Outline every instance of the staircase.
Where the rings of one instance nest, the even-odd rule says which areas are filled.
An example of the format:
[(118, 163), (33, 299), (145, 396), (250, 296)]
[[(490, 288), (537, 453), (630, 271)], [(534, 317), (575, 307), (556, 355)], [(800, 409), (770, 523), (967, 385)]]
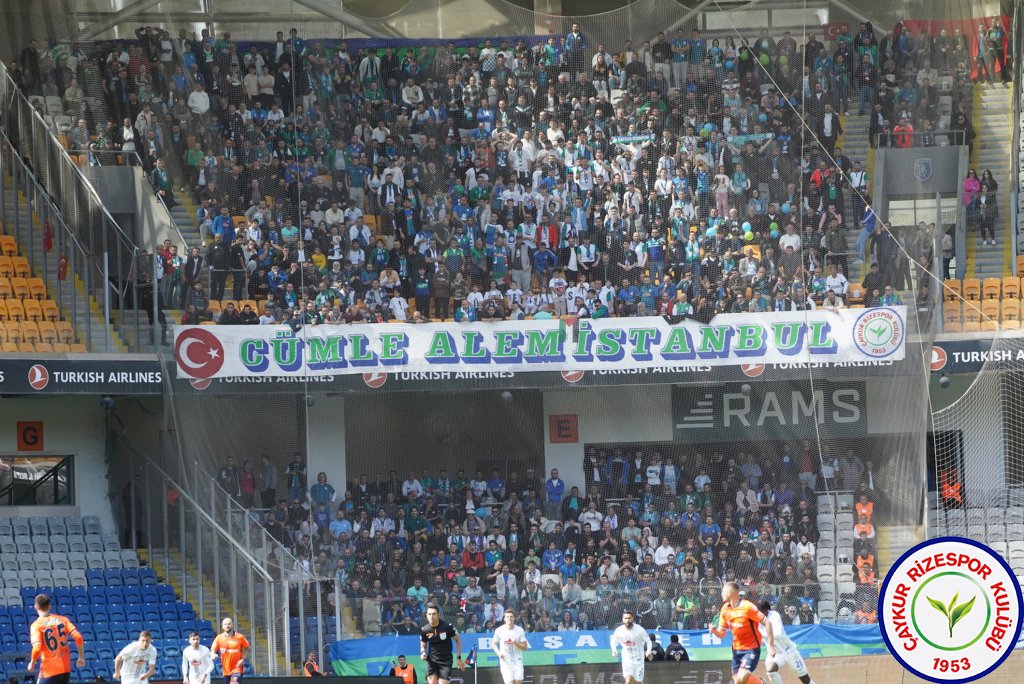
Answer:
[[(249, 638), (253, 647), (249, 657), (250, 666), (255, 667), (259, 675), (267, 675), (269, 668), (265, 657), (270, 651), (266, 630), (257, 627), (252, 616), (245, 615), (241, 606), (234, 606), (223, 592), (218, 593), (206, 573), (201, 578), (198, 571), (191, 561), (182, 558), (178, 551), (173, 549), (166, 553), (161, 552), (151, 553), (149, 549), (138, 549), (140, 561), (154, 570), (162, 581), (173, 586), (180, 600), (190, 602), (195, 609), (198, 617), (209, 620), (213, 623), (215, 633), (219, 631), (220, 621), (226, 617), (233, 617), (237, 629)], [(289, 673), (283, 648), (275, 648), (273, 652), (278, 672)], [(258, 591), (254, 603), (256, 615), (264, 615), (265, 609)]]
[[(33, 274), (43, 278), (50, 296), (55, 299), (58, 291), (66, 293), (62, 301), (58, 301), (62, 319), (72, 322), (77, 341), (86, 343), (86, 320), (91, 328), (91, 346), (87, 351), (101, 353), (108, 349), (112, 352), (126, 352), (128, 349), (123, 340), (113, 327), (104, 325), (102, 308), (91, 293), (87, 293), (83, 281), (76, 276), (70, 280), (58, 281), (55, 262), (45, 272), (38, 258), (31, 263)], [(14, 189), (10, 176), (6, 175), (3, 196), (3, 217), (14, 217), (16, 207), (21, 220), (30, 215), (32, 228), (30, 235), (31, 244), (26, 243), (24, 231), (20, 234), (19, 249), (23, 256), (44, 255), (44, 228), (38, 216), (30, 210), (29, 204), (23, 193)], [(75, 288), (74, 311), (71, 308), (70, 286)]]
[(175, 192), (175, 199), (178, 203), (170, 212), (173, 221), (187, 244), (187, 249), (182, 245), (178, 244), (180, 254), (187, 256), (190, 249), (197, 246), (202, 249), (204, 243), (196, 219), (196, 209), (187, 193)]
[[(854, 162), (859, 161), (863, 170), (868, 173), (868, 189), (870, 190), (873, 174), (874, 150), (870, 148), (868, 133), (870, 116), (853, 114), (842, 117), (843, 134), (840, 141), (844, 155)], [(863, 255), (854, 255), (848, 258), (849, 272), (845, 274), (851, 284), (861, 284), (866, 270), (865, 264), (856, 262), (863, 259)], [(842, 209), (845, 221), (850, 228), (847, 232), (847, 239), (852, 252), (861, 232), (860, 228), (853, 229), (854, 222), (859, 221), (861, 217), (852, 215), (852, 206), (848, 205)]]
[(966, 276), (978, 278), (1012, 276), (1014, 232), (1011, 227), (1011, 215), (1010, 194), (1012, 179), (1010, 166), (1014, 156), (1010, 151), (1013, 136), (1012, 105), (1012, 88), (1007, 84), (975, 84), (974, 89), (973, 124), (976, 135), (970, 163), (980, 177), (985, 169), (989, 169), (999, 185), (997, 202), (1000, 214), (996, 229), (996, 246), (981, 244), (979, 232), (969, 232), (967, 236), (968, 250)]

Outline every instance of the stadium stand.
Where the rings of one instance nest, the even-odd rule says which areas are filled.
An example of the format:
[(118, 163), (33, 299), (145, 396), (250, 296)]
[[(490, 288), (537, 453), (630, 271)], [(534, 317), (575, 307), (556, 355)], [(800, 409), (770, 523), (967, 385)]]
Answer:
[(160, 644), (161, 658), (157, 668), (161, 677), (178, 679), (180, 671), (180, 650), (190, 631), (197, 630), (208, 640), (214, 637), (210, 621), (198, 619), (192, 604), (178, 602), (173, 588), (160, 582), (152, 568), (141, 567), (135, 550), (121, 548), (116, 535), (102, 534), (97, 517), (0, 518), (0, 553), (3, 557), (0, 586), (0, 652), (18, 654), (18, 658), (0, 658), (0, 668), (6, 676), (24, 669), (30, 647), (27, 628), (36, 617), (33, 605), (36, 594), (45, 593), (51, 596), (55, 611), (68, 617), (83, 634), (91, 663), (72, 674), (79, 681), (90, 681), (107, 674), (106, 666), (126, 642), (136, 637), (143, 625), (154, 633), (155, 642)]
[[(653, 37), (650, 49), (590, 46), (591, 63), (569, 69), (567, 56), (538, 37), (484, 48), (428, 49), (389, 43), (386, 65), (362, 46), (350, 53), (344, 41), (303, 40), (279, 56), (268, 43), (235, 44), (228, 38), (181, 39), (178, 53), (159, 49), (170, 36), (160, 28), (140, 29), (140, 41), (78, 46), (77, 71), (56, 69), (52, 76), (75, 120), (72, 149), (118, 151), (126, 117), (141, 142), (135, 149), (169, 206), (187, 205), (207, 247), (202, 262), (158, 244), (155, 269), (167, 309), (184, 308), (184, 323), (328, 322), (525, 317), (539, 312), (591, 316), (667, 313), (706, 319), (721, 311), (872, 305), (907, 298), (913, 262), (931, 252), (925, 226), (888, 227), (910, 252), (893, 256), (880, 232), (853, 246), (849, 232), (876, 219), (864, 207), (872, 162), (874, 146), (924, 146), (971, 140), (971, 122), (951, 118), (974, 107), (972, 71), (977, 44), (958, 30), (948, 39), (953, 51), (925, 47), (899, 57), (893, 47), (913, 22), (883, 32), (868, 24), (807, 48), (787, 35), (762, 35), (751, 44), (728, 37), (674, 36), (686, 49), (688, 69), (674, 73), (673, 37)], [(986, 212), (969, 211), (972, 226), (995, 220), (997, 182), (991, 178)], [(654, 140), (611, 145), (614, 135), (648, 133)], [(852, 159), (840, 150), (845, 134), (865, 157)], [(792, 72), (801, 62), (814, 74), (801, 88)], [(36, 92), (38, 107), (52, 117), (58, 105)], [(115, 84), (123, 98), (104, 97), (101, 83)], [(877, 276), (860, 264), (865, 256), (881, 264)], [(111, 156), (96, 153), (89, 163), (111, 163)], [(296, 78), (278, 72), (287, 63)], [(213, 59), (198, 59), (211, 46)]]

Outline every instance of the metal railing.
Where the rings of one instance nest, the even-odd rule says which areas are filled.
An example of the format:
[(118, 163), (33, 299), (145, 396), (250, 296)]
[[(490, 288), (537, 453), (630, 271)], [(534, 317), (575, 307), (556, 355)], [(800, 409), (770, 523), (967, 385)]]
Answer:
[[(883, 131), (876, 135), (876, 147), (906, 147), (910, 148), (961, 145), (969, 144), (965, 131), (949, 129), (942, 130), (903, 132)], [(899, 144), (906, 138), (910, 139), (911, 145)]]
[[(11, 142), (6, 133), (0, 129), (0, 197), (0, 217), (3, 221), (5, 232), (15, 237), (22, 252), (33, 266), (35, 274), (47, 284), (47, 293), (55, 299), (63, 317), (68, 317), (89, 351), (109, 351), (110, 335), (95, 329), (89, 307), (89, 296), (95, 296), (101, 305), (105, 320), (110, 321), (111, 287), (108, 262), (98, 259), (81, 244), (48, 194)], [(42, 229), (41, 250), (36, 247), (39, 230), (33, 222), (33, 214), (37, 216)], [(76, 314), (81, 310), (84, 314), (80, 325)], [(19, 195), (24, 197), (26, 206), (22, 206)], [(8, 191), (13, 194), (9, 204), (7, 200)]]
[[(25, 171), (20, 177), (12, 175), (15, 189), (34, 202), (36, 214), (40, 212), (40, 197), (47, 211), (39, 218), (52, 224), (59, 218), (59, 223), (81, 248), (76, 256), (84, 261), (74, 267), (91, 276), (82, 280), (85, 291), (78, 296), (93, 297), (105, 315), (104, 325), (112, 325), (112, 308), (118, 311), (117, 329), (123, 339), (130, 339), (131, 351), (143, 351), (142, 334), (126, 335), (129, 331), (141, 329), (141, 314), (134, 300), (137, 282), (136, 263), (140, 252), (132, 239), (109, 213), (92, 184), (66, 150), (38, 110), (16, 87), (5, 65), (0, 63), (0, 110), (7, 148), (17, 154), (18, 162)], [(94, 335), (89, 331), (86, 344), (89, 351), (109, 351), (113, 341), (109, 334), (103, 336), (105, 348), (94, 347)], [(50, 272), (48, 263), (39, 264), (32, 242), (28, 239), (29, 259), (38, 271)], [(25, 223), (25, 235), (31, 236), (31, 216)], [(90, 317), (86, 303), (86, 321)], [(68, 287), (74, 289), (74, 280)]]
[(245, 517), (225, 528), (207, 505), (193, 497), (185, 486), (122, 434), (123, 425), (112, 410), (108, 416), (108, 445), (122, 466), (111, 479), (111, 486), (120, 496), (124, 516), (121, 521), (127, 546), (142, 551), (148, 563), (176, 590), (179, 600), (193, 604), (198, 617), (217, 625), (226, 617), (232, 617), (239, 631), (247, 635), (252, 646), (246, 668), (256, 675), (286, 676), (290, 673), (292, 656), (288, 632), (296, 597), (289, 571), (267, 543), (257, 544)]

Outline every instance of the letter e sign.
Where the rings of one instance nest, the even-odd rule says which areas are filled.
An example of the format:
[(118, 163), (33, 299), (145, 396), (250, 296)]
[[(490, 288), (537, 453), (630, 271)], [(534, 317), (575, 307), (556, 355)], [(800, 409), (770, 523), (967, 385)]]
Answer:
[(42, 421), (18, 421), (16, 426), (17, 430), (17, 451), (42, 451), (44, 448), (44, 427)]
[(571, 443), (578, 443), (579, 439), (578, 430), (578, 416), (575, 414), (561, 414), (549, 416), (549, 425), (550, 443), (554, 444)]

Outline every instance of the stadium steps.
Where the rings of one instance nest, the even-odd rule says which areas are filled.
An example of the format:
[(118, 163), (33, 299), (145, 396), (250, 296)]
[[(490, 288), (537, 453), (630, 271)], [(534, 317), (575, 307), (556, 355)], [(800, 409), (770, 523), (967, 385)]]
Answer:
[[(173, 221), (187, 244), (188, 249), (198, 246), (202, 249), (204, 243), (195, 217), (197, 208), (192, 202), (188, 193), (176, 192), (175, 197), (178, 203), (170, 212)], [(187, 255), (188, 250), (183, 250), (179, 244), (179, 254)]]
[[(869, 115), (862, 115), (852, 114), (841, 118), (844, 131), (840, 141), (843, 152), (852, 162), (860, 161), (863, 169), (867, 170), (869, 179), (868, 188), (873, 177), (873, 167), (874, 151), (870, 148), (868, 135)], [(842, 209), (846, 224), (851, 227), (847, 232), (847, 240), (853, 250), (860, 232), (860, 228), (853, 228), (854, 221), (860, 218), (852, 216), (852, 206), (850, 202)], [(862, 257), (852, 256), (848, 259), (850, 272), (846, 274), (848, 281), (852, 284), (858, 284), (862, 282), (865, 271), (864, 265), (855, 262)]]
[[(248, 637), (257, 651), (266, 654), (269, 650), (266, 632), (255, 627), (252, 617), (245, 614), (240, 607), (233, 607), (228, 598), (222, 593), (218, 593), (208, 576), (200, 574), (192, 562), (182, 558), (179, 552), (173, 549), (167, 554), (159, 553), (150, 554), (149, 549), (138, 549), (140, 564), (150, 566), (162, 581), (172, 586), (181, 601), (190, 601), (198, 613), (202, 604), (205, 613), (204, 618), (216, 617), (214, 624), (215, 633), (220, 629), (220, 618), (232, 616), (235, 621), (237, 629)], [(289, 672), (289, 667), (284, 657), (283, 649), (274, 649), (279, 672)], [(199, 587), (202, 599), (201, 604), (195, 588)], [(184, 576), (188, 591), (181, 581)], [(259, 604), (256, 609), (259, 613)]]
[(1000, 215), (996, 230), (997, 246), (981, 246), (979, 232), (968, 233), (968, 251), (966, 277), (986, 278), (1012, 276), (1013, 242), (1014, 233), (1011, 228), (1010, 193), (1012, 180), (1011, 165), (1014, 155), (1009, 152), (1012, 145), (1013, 130), (1012, 111), (1012, 88), (999, 84), (977, 84), (974, 88), (974, 94), (972, 123), (976, 134), (970, 166), (976, 169), (980, 178), (984, 169), (990, 169), (999, 186), (997, 201)]
[[(72, 311), (70, 301), (59, 301), (62, 319), (72, 323), (77, 341), (85, 343), (86, 320), (90, 321), (92, 336), (92, 347), (89, 352), (103, 352), (109, 339), (111, 351), (127, 352), (128, 348), (121, 337), (112, 326), (104, 326), (102, 308), (93, 295), (86, 295), (84, 282), (76, 276), (72, 281), (76, 291), (75, 307)], [(22, 192), (13, 190), (9, 182), (3, 192), (4, 216), (13, 216), (16, 203), (19, 216), (31, 215), (32, 226), (31, 237), (31, 245), (19, 243), (19, 250), (22, 255), (30, 258), (32, 268), (35, 275), (43, 277), (48, 291), (55, 299), (58, 291), (67, 289), (69, 283), (59, 281), (54, 266), (46, 272), (39, 264), (32, 260), (32, 255), (44, 255), (44, 227), (37, 214), (33, 211), (29, 215), (30, 209), (29, 204)], [(11, 181), (8, 174), (5, 181)]]

